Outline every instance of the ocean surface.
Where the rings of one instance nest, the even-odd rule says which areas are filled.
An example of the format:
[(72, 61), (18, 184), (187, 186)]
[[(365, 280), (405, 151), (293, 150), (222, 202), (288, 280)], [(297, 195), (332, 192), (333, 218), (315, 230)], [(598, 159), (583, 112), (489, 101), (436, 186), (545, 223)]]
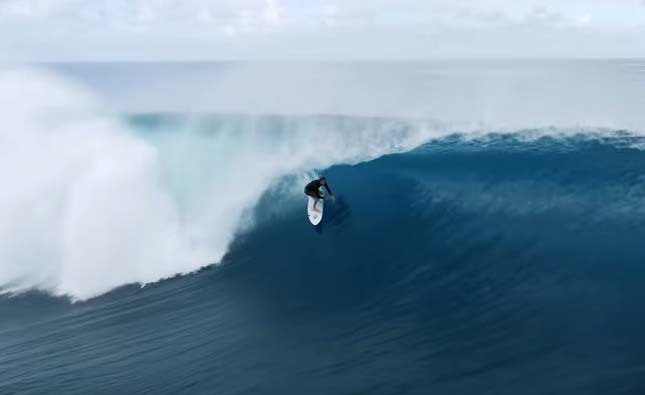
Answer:
[[(352, 64), (77, 64), (14, 66), (0, 69), (0, 106), (5, 126), (0, 133), (0, 316), (0, 394), (593, 394), (645, 394), (645, 251), (645, 61), (621, 61)], [(337, 199), (326, 203), (323, 223), (315, 228), (308, 222), (303, 187), (307, 180), (325, 174)]]

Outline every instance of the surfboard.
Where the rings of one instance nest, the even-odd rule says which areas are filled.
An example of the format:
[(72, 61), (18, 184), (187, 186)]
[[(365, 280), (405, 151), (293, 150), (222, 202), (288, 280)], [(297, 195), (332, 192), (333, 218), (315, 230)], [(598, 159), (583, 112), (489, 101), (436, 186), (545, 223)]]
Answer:
[(307, 209), (308, 213), (308, 217), (311, 223), (315, 226), (321, 222), (323, 214), (324, 199), (319, 199), (318, 204), (317, 202), (316, 208), (320, 211), (318, 212), (314, 211), (313, 208), (315, 200), (312, 196), (308, 196), (308, 204)]

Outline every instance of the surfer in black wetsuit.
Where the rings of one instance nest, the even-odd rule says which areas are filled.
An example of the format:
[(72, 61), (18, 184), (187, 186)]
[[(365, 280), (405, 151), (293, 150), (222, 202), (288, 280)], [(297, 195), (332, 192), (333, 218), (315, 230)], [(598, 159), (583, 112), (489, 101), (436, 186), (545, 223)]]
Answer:
[(329, 187), (325, 177), (319, 178), (321, 179), (311, 181), (305, 186), (304, 193), (307, 195), (312, 197), (316, 199), (313, 206), (314, 211), (319, 212), (321, 211), (316, 208), (316, 206), (319, 200), (323, 198), (323, 196), (320, 189), (323, 185), (329, 194), (331, 199), (334, 199), (332, 191)]

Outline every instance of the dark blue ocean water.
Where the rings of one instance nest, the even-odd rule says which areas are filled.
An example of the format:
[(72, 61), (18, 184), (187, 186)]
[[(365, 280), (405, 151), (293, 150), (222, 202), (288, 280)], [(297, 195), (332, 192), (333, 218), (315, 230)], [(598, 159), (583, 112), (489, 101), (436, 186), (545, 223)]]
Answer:
[(243, 394), (645, 394), (645, 317), (643, 310), (645, 271), (645, 159), (639, 138), (617, 132), (606, 138), (583, 133), (565, 138), (524, 138), (501, 134), (473, 140), (455, 136), (431, 142), (411, 152), (387, 156), (352, 166), (335, 166), (325, 171), (338, 200), (326, 206), (323, 226), (314, 229), (306, 220), (304, 198), (267, 192), (257, 207), (257, 224), (237, 237), (221, 265), (142, 287), (126, 286), (89, 301), (75, 303), (36, 293), (0, 297), (0, 394), (41, 394), (184, 393)]

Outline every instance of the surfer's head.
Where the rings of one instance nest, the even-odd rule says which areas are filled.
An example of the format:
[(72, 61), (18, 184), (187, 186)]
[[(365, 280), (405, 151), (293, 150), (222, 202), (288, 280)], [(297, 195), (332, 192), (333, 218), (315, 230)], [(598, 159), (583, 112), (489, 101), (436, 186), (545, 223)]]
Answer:
[(321, 177), (320, 181), (321, 183), (321, 184), (325, 185), (326, 183), (326, 179), (325, 177)]

